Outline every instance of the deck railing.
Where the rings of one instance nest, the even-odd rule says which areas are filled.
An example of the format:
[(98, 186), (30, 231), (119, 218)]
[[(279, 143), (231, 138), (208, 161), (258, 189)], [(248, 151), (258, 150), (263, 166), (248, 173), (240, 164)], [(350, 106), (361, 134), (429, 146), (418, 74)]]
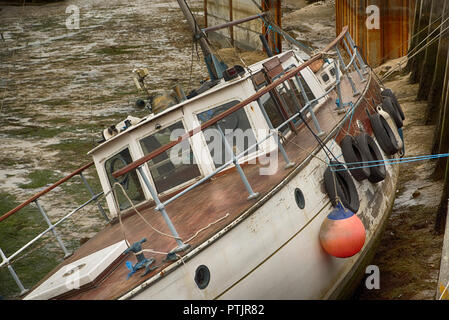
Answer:
[[(337, 107), (343, 107), (347, 105), (343, 100), (341, 92), (341, 84), (343, 77), (347, 78), (351, 86), (354, 96), (360, 95), (349, 72), (353, 67), (363, 83), (367, 80), (364, 77), (369, 71), (349, 33), (346, 26), (337, 38), (321, 52), (315, 55), (306, 62), (288, 71), (283, 75), (253, 95), (220, 114), (174, 140), (122, 168), (111, 174), (116, 178), (135, 170), (139, 172), (156, 205), (154, 209), (160, 212), (177, 242), (178, 246), (170, 254), (185, 250), (188, 246), (180, 238), (165, 209), (168, 204), (181, 197), (201, 184), (213, 177), (231, 164), (234, 164), (249, 194), (249, 200), (259, 197), (258, 193), (254, 191), (243, 170), (239, 164), (239, 159), (268, 139), (272, 137), (276, 139), (278, 147), (286, 163), (286, 168), (293, 166), (276, 133), (293, 120), (297, 119), (306, 122), (304, 117), (309, 113), (319, 134), (323, 134), (312, 107), (321, 99), (335, 90), (338, 96)], [(152, 185), (143, 168), (146, 163), (196, 134), (212, 126), (216, 126), (224, 143), (226, 152), (231, 153), (231, 160), (217, 168), (210, 174), (204, 177), (179, 193), (161, 203), (155, 188)], [(254, 101), (256, 101), (271, 130), (268, 135), (239, 154), (235, 154), (228, 143), (218, 122)], [(306, 104), (302, 109), (297, 105), (298, 112), (274, 129), (260, 100), (262, 96), (295, 77)], [(309, 100), (299, 80), (300, 72), (318, 60), (326, 58), (333, 49), (337, 57), (334, 61), (336, 76), (336, 81), (328, 91), (320, 97)], [(349, 58), (349, 62), (346, 66), (339, 47), (346, 52)]]
[[(0, 263), (0, 267), (6, 266), (17, 285), (20, 291), (20, 295), (24, 294), (28, 291), (23, 285), (20, 279), (12, 267), (12, 260), (18, 256), (49, 232), (51, 231), (64, 253), (64, 259), (71, 255), (65, 246), (62, 240), (56, 230), (56, 227), (80, 210), (92, 202), (96, 202), (98, 209), (107, 222), (109, 219), (100, 203), (96, 200), (104, 194), (102, 192), (95, 194), (83, 174), (84, 171), (93, 165), (93, 161), (76, 170), (67, 176), (41, 191), (8, 212), (0, 216), (0, 223), (6, 219), (32, 203), (34, 203), (43, 217), (48, 226), (48, 228), (36, 236), (15, 252), (8, 257), (6, 255), (0, 247), (0, 255), (2, 262)], [(39, 201), (40, 198), (59, 186), (76, 176), (79, 176), (83, 182), (91, 197), (88, 201), (79, 206), (53, 224), (44, 210)]]
[[(169, 143), (113, 173), (114, 178), (124, 175), (133, 170), (138, 170), (156, 205), (155, 209), (161, 213), (179, 246), (170, 253), (180, 252), (189, 246), (183, 243), (178, 234), (165, 209), (167, 205), (216, 175), (230, 165), (234, 164), (249, 194), (248, 199), (258, 198), (259, 194), (252, 189), (251, 185), (239, 163), (240, 159), (261, 144), (272, 137), (276, 139), (278, 147), (286, 163), (286, 169), (295, 165), (289, 159), (287, 154), (278, 138), (277, 132), (296, 119), (304, 121), (308, 113), (313, 121), (318, 135), (324, 134), (314, 113), (313, 107), (320, 100), (334, 90), (337, 92), (338, 100), (337, 107), (343, 107), (347, 104), (343, 102), (340, 85), (345, 76), (351, 84), (354, 96), (359, 93), (349, 72), (350, 68), (354, 68), (362, 82), (366, 81), (363, 75), (368, 73), (368, 69), (354, 43), (346, 26), (339, 36), (321, 52), (317, 54), (303, 64), (288, 71), (278, 79), (267, 85), (255, 94), (183, 135), (176, 140)], [(213, 172), (167, 200), (161, 202), (155, 189), (151, 184), (142, 167), (147, 162), (194, 135), (212, 126), (216, 126), (225, 144), (226, 152), (231, 153), (231, 160), (217, 168)], [(0, 267), (7, 266), (19, 289), (21, 296), (27, 292), (11, 265), (11, 261), (50, 231), (52, 232), (64, 252), (66, 258), (70, 255), (55, 229), (59, 225), (88, 204), (95, 202), (104, 218), (109, 221), (105, 211), (97, 200), (102, 196), (103, 191), (95, 195), (82, 172), (92, 166), (93, 161), (75, 171), (29, 199), (10, 211), (0, 216), (0, 222), (32, 203), (36, 205), (49, 227), (7, 258), (0, 247), (0, 255), (2, 259)], [(270, 133), (239, 154), (234, 154), (232, 148), (228, 143), (218, 122), (233, 113), (241, 109), (255, 100), (270, 128)], [(92, 197), (87, 201), (66, 215), (57, 222), (52, 224), (39, 202), (39, 198), (77, 175), (81, 178)], [(298, 85), (305, 101), (305, 106), (301, 108), (297, 105), (298, 112), (278, 126), (274, 128), (261, 102), (261, 97), (293, 77), (297, 80)], [(299, 79), (300, 72), (317, 61), (326, 57), (331, 50), (335, 50), (338, 58), (333, 60), (336, 72), (336, 81), (328, 91), (320, 97), (309, 100)], [(340, 50), (339, 46), (345, 51), (350, 59), (349, 63), (346, 65)]]

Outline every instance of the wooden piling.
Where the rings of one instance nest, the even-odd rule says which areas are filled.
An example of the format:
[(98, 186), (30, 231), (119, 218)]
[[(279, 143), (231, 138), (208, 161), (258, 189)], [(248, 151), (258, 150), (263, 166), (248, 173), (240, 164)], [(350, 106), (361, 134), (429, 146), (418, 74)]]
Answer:
[[(416, 35), (417, 46), (410, 49), (415, 49), (412, 54), (415, 54), (421, 47), (420, 43), (424, 42), (428, 34), (429, 20), (431, 8), (432, 0), (421, 0), (420, 12), (419, 16), (418, 25), (418, 32)], [(425, 51), (421, 51), (414, 56), (413, 66), (411, 70), (410, 79), (411, 83), (416, 83), (421, 79), (422, 66), (425, 55)]]
[[(436, 124), (432, 153), (437, 154), (449, 153), (449, 21), (445, 21), (449, 16), (449, 2), (441, 0), (417, 0), (412, 43), (410, 52), (415, 57), (409, 58), (408, 65), (411, 83), (419, 81), (420, 86), (418, 99), (428, 99), (427, 124)], [(447, 203), (449, 195), (449, 162), (447, 157), (442, 157), (437, 160), (436, 168), (433, 174), (433, 179), (444, 179), (444, 187), (435, 224), (435, 231), (444, 232), (445, 219), (447, 210)], [(424, 48), (427, 43), (428, 47), (420, 53), (415, 54), (420, 48)], [(434, 44), (430, 44), (431, 39), (437, 39)]]
[(428, 37), (424, 45), (427, 46), (425, 50), (423, 50), (424, 54), (424, 59), (421, 68), (422, 68), (419, 87), (417, 97), (418, 100), (426, 100), (428, 97), (433, 78), (435, 71), (436, 60), (438, 51), (438, 41), (433, 41), (438, 35), (440, 30), (438, 27), (440, 24), (442, 11), (441, 9), (445, 6), (446, 0), (432, 0), (429, 18), (429, 22), (427, 35)]
[(429, 105), (428, 112), (428, 122), (435, 123), (437, 122), (438, 108), (441, 102), (445, 75), (445, 69), (447, 58), (449, 43), (449, 1), (444, 1), (442, 16), (440, 20), (440, 35), (438, 43), (438, 52), (436, 58), (435, 67), (435, 71), (433, 77), (431, 86), (429, 91), (428, 100)]

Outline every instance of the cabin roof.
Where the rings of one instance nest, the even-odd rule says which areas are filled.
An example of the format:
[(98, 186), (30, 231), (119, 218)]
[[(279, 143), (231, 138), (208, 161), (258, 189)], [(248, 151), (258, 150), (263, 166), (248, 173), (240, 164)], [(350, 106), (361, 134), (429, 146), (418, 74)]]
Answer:
[[(155, 114), (150, 114), (137, 124), (132, 126), (128, 129), (119, 133), (108, 140), (102, 143), (91, 150), (87, 154), (89, 155), (94, 153), (98, 150), (111, 143), (118, 138), (127, 134), (148, 123), (153, 121), (186, 105), (193, 102), (222, 89), (236, 84), (244, 81), (248, 79), (251, 75), (251, 74), (259, 71), (263, 68), (263, 64), (273, 58), (273, 57), (269, 57), (245, 68), (245, 73), (241, 76), (237, 78), (227, 81), (221, 80), (217, 85), (196, 96), (179, 103), (168, 108), (159, 113)], [(293, 52), (293, 50), (289, 50), (275, 56), (279, 57), (283, 56), (289, 52)]]

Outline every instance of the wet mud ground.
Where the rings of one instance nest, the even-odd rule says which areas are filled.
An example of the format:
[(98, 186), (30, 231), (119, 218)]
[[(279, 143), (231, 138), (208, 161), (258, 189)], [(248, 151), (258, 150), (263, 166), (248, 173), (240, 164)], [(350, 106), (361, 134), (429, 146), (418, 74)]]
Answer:
[[(38, 192), (92, 160), (86, 153), (98, 144), (103, 129), (124, 119), (130, 114), (139, 117), (145, 116), (148, 111), (135, 108), (136, 99), (143, 96), (136, 88), (132, 79), (132, 70), (137, 67), (148, 67), (151, 75), (146, 81), (154, 93), (169, 90), (176, 84), (181, 84), (187, 93), (208, 75), (200, 56), (193, 48), (191, 32), (176, 3), (168, 0), (137, 1), (117, 0), (108, 1), (90, 0), (71, 0), (39, 6), (0, 7), (0, 140), (2, 151), (0, 155), (0, 214), (5, 213)], [(0, 224), (0, 248), (9, 256), (47, 227), (36, 207), (33, 203)], [(45, 237), (32, 247), (33, 253), (13, 263), (14, 268), (26, 287), (30, 287), (57, 264), (64, 255), (52, 237)], [(75, 177), (38, 200), (53, 223), (90, 198), (80, 178)], [(91, 205), (78, 212), (67, 222), (56, 228), (70, 252), (103, 228), (105, 222), (95, 206)], [(17, 297), (18, 290), (7, 269), (0, 268), (0, 297)], [(73, 12), (65, 13), (69, 5), (78, 5), (80, 17), (80, 29), (67, 29), (66, 20)], [(92, 167), (84, 173), (95, 192), (102, 191)], [(201, 1), (189, 1), (193, 12), (200, 17)]]
[[(154, 92), (169, 90), (176, 84), (181, 84), (187, 93), (208, 76), (200, 54), (192, 44), (190, 31), (175, 1), (160, 0), (144, 1), (113, 0), (106, 2), (98, 0), (70, 0), (43, 6), (23, 7), (1, 7), (0, 14), (0, 139), (2, 150), (0, 157), (0, 214), (5, 213), (44, 188), (91, 160), (86, 153), (96, 145), (103, 129), (124, 119), (129, 114), (139, 117), (145, 116), (148, 111), (137, 109), (134, 104), (137, 97), (144, 97), (135, 88), (131, 72), (135, 67), (148, 67), (151, 75), (146, 81)], [(437, 280), (442, 237), (432, 231), (436, 210), (435, 206), (441, 186), (429, 179), (432, 168), (432, 162), (402, 164), (396, 203), (378, 252), (373, 263), (379, 266), (381, 274), (381, 289), (372, 291), (360, 289), (355, 298), (364, 299), (433, 299)], [(332, 1), (319, 2), (307, 7), (305, 1), (286, 1), (283, 26), (298, 39), (316, 47), (322, 47), (334, 38)], [(416, 87), (407, 85), (406, 78), (387, 84), (396, 92), (406, 112), (405, 133), (407, 155), (429, 154), (433, 127), (423, 125), (424, 104), (414, 101)], [(0, 247), (8, 256), (47, 227), (35, 206), (31, 205), (0, 224)], [(32, 246), (32, 254), (21, 257), (12, 265), (28, 289), (62, 259), (63, 254), (52, 237), (47, 237)], [(101, 229), (105, 223), (95, 206), (88, 206), (57, 229), (69, 250), (73, 250)], [(43, 197), (40, 202), (53, 222), (89, 198), (81, 179), (75, 178)], [(220, 56), (230, 64), (241, 64), (240, 57), (248, 64), (265, 57), (259, 53), (239, 51), (239, 58), (234, 49), (219, 49)], [(16, 286), (6, 269), (0, 270), (0, 296), (14, 299), (19, 295)], [(67, 29), (65, 23), (70, 14), (65, 9), (72, 3), (80, 8), (80, 30)], [(195, 0), (188, 3), (201, 24), (202, 1)], [(94, 170), (89, 169), (85, 174), (95, 191), (101, 191)], [(313, 23), (306, 20), (313, 14)]]
[[(363, 300), (393, 299), (398, 300), (435, 300), (441, 257), (442, 244), (444, 235), (435, 231), (438, 207), (443, 187), (443, 181), (434, 181), (432, 177), (435, 161), (426, 160), (417, 162), (401, 163), (396, 197), (394, 205), (376, 254), (371, 264), (379, 267), (380, 275), (380, 289), (367, 290), (364, 279), (353, 298)], [(419, 84), (409, 84), (409, 75), (397, 75), (385, 81), (385, 86), (391, 88), (396, 94), (406, 116), (403, 129), (404, 134), (406, 157), (431, 154), (435, 125), (425, 125), (425, 118), (427, 106), (427, 101), (415, 101)], [(380, 71), (385, 67), (381, 67), (376, 70)]]

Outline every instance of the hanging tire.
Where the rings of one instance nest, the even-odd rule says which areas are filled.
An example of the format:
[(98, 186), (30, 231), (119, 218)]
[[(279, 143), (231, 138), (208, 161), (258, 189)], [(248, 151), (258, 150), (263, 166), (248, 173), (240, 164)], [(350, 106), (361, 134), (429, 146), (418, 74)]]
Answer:
[[(343, 138), (340, 145), (342, 152), (344, 158), (346, 163), (357, 163), (364, 162), (369, 160), (366, 154), (359, 148), (358, 144), (352, 136), (348, 135)], [(361, 164), (354, 165), (347, 165), (348, 168), (352, 176), (358, 181), (362, 181), (368, 178), (370, 174), (370, 169), (367, 167), (359, 168), (357, 167), (361, 167)], [(358, 169), (352, 169), (356, 167)]]
[(398, 111), (396, 107), (393, 104), (393, 99), (387, 96), (382, 98), (382, 109), (386, 111), (391, 116), (395, 123), (397, 128), (402, 128), (403, 126), (403, 122), (401, 116)]
[[(343, 206), (355, 213), (359, 210), (360, 203), (356, 187), (348, 171), (342, 164), (338, 162), (332, 161), (331, 164), (341, 164), (337, 166), (328, 167), (324, 174), (324, 183), (326, 192), (331, 200), (333, 206), (337, 206), (338, 203), (336, 197), (336, 192)], [(335, 170), (345, 169), (346, 170), (331, 172), (331, 167)], [(333, 179), (335, 174), (335, 180)]]
[(361, 151), (364, 154), (368, 155), (369, 161), (380, 161), (378, 162), (372, 162), (367, 164), (370, 165), (370, 175), (368, 176), (368, 180), (373, 183), (376, 183), (384, 180), (386, 176), (386, 168), (384, 162), (381, 162), (384, 160), (381, 152), (373, 138), (369, 135), (365, 133), (362, 133), (355, 137), (355, 139)]
[(377, 113), (374, 113), (370, 118), (371, 125), (375, 136), (380, 146), (384, 152), (388, 155), (392, 155), (398, 152), (399, 147), (394, 134), (391, 128), (388, 124), (384, 117)]
[(389, 125), (393, 132), (400, 151), (403, 147), (403, 140), (400, 135), (399, 130), (401, 130), (399, 127), (398, 129), (394, 120), (390, 115), (388, 112), (384, 111), (380, 105), (376, 107), (377, 112), (384, 118)]
[(381, 92), (382, 96), (387, 96), (391, 98), (394, 105), (400, 115), (402, 120), (405, 120), (405, 115), (400, 105), (396, 96), (391, 89), (386, 89)]

